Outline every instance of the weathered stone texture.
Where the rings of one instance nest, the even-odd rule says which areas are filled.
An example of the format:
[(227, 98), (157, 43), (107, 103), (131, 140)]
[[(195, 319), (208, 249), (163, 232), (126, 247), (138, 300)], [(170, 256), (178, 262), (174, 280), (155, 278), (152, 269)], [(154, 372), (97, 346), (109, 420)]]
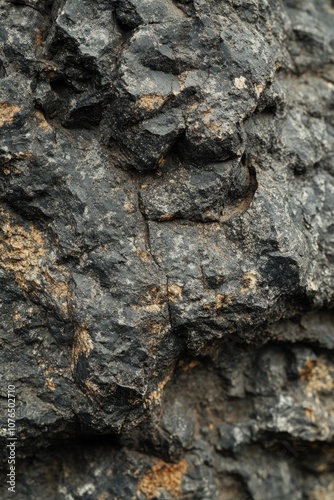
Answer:
[[(1, 443), (5, 442), (7, 384), (17, 386), (18, 499), (98, 499), (317, 500), (334, 498), (334, 401), (334, 320), (331, 310), (334, 303), (334, 3), (329, 0), (0, 0), (0, 389)], [(0, 497), (9, 498), (4, 481)]]

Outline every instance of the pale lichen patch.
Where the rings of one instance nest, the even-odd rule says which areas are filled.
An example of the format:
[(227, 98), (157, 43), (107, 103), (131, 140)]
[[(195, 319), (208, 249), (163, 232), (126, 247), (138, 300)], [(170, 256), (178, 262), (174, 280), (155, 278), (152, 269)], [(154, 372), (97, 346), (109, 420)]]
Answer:
[(239, 89), (243, 89), (247, 88), (247, 82), (245, 77), (244, 76), (240, 76), (240, 77), (234, 79), (234, 86)]
[(265, 85), (263, 84), (255, 84), (254, 87), (255, 92), (257, 96), (257, 98), (259, 98), (264, 90), (265, 89)]

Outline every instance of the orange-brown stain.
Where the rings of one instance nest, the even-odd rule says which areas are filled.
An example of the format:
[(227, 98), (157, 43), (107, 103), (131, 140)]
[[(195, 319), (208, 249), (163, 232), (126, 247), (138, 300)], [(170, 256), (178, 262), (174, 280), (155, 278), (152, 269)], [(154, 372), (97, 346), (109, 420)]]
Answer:
[(183, 287), (179, 285), (176, 283), (172, 283), (167, 285), (167, 295), (169, 300), (173, 302), (176, 302), (182, 298), (182, 295)]
[(222, 309), (228, 307), (233, 301), (233, 294), (228, 294), (224, 295), (220, 294), (217, 294), (215, 300), (215, 309)]
[(44, 40), (44, 36), (42, 31), (38, 29), (36, 32), (35, 37), (35, 45), (38, 49), (39, 48), (42, 46)]
[(214, 110), (210, 109), (208, 109), (201, 112), (203, 122), (209, 130), (210, 130), (216, 134), (218, 131), (222, 129), (222, 123), (215, 121), (212, 117)]
[(311, 491), (309, 499), (312, 500), (333, 500), (334, 496), (334, 481), (330, 481), (327, 485), (322, 485), (317, 487)]
[(137, 492), (140, 492), (145, 495), (147, 499), (159, 498), (161, 492), (164, 490), (169, 493), (172, 499), (179, 499), (183, 497), (182, 492), (182, 480), (183, 476), (187, 471), (187, 462), (183, 460), (176, 464), (169, 464), (163, 461), (157, 459), (151, 469), (140, 480), (137, 487)]
[(163, 380), (158, 383), (157, 389), (153, 391), (149, 394), (146, 396), (145, 401), (146, 404), (152, 404), (154, 405), (159, 404), (162, 398), (165, 385), (168, 383), (171, 378), (171, 374), (168, 374)]
[(5, 124), (9, 125), (12, 124), (15, 116), (21, 109), (21, 108), (15, 105), (11, 104), (7, 102), (0, 102), (0, 127), (1, 127)]
[(45, 117), (42, 112), (38, 111), (35, 112), (35, 117), (36, 117), (38, 122), (37, 125), (40, 129), (47, 132), (48, 131), (52, 130), (52, 128), (46, 120)]
[(172, 220), (174, 216), (172, 215), (174, 214), (170, 214), (166, 213), (168, 214), (164, 214), (160, 216), (159, 220), (162, 221), (167, 221)]
[(54, 392), (56, 388), (53, 378), (46, 378), (45, 380), (45, 384), (48, 389), (53, 392)]
[(257, 280), (258, 279), (257, 274), (255, 271), (251, 270), (243, 275), (242, 280), (241, 292), (244, 293), (248, 292), (250, 290), (256, 291)]
[(327, 358), (321, 356), (315, 360), (306, 360), (304, 367), (300, 372), (300, 380), (307, 383), (305, 390), (306, 392), (315, 394), (316, 393), (327, 393), (333, 391), (334, 387), (334, 366), (328, 364)]
[(184, 372), (187, 372), (200, 365), (200, 362), (197, 360), (192, 360), (191, 362), (187, 363), (185, 361), (181, 360), (179, 363), (179, 365)]
[(70, 292), (67, 281), (67, 277), (61, 274), (65, 271), (60, 267), (51, 269), (48, 264), (47, 259), (47, 249), (43, 234), (31, 224), (27, 229), (12, 220), (9, 214), (0, 209), (0, 267), (8, 271), (13, 273), (16, 281), (23, 291), (32, 296), (37, 297), (45, 292), (53, 298), (62, 313), (68, 314), (68, 304), (70, 296)]
[(77, 324), (74, 329), (74, 340), (72, 350), (72, 369), (76, 368), (79, 358), (82, 356), (88, 357), (94, 346), (93, 342), (90, 336), (86, 325), (82, 324)]
[(149, 111), (159, 109), (164, 103), (166, 99), (164, 96), (156, 94), (147, 94), (145, 95), (144, 95), (139, 99), (137, 103), (139, 107)]

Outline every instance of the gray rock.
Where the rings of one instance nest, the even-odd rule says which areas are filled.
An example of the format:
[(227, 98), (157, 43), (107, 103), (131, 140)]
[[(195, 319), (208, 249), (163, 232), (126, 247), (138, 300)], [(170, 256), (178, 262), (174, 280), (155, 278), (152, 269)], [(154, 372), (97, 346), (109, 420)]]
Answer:
[[(17, 498), (114, 499), (317, 499), (333, 497), (333, 365), (334, 241), (333, 7), (329, 1), (214, 0), (58, 1), (10, 0), (0, 4), (0, 339), (0, 404), (2, 473), (7, 474), (7, 385), (16, 387)], [(5, 480), (0, 485), (0, 498), (9, 498)]]

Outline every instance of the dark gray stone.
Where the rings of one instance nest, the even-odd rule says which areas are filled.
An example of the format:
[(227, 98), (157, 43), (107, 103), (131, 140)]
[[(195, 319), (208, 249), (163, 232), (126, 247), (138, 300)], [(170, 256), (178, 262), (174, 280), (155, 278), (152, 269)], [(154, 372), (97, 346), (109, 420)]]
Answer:
[[(57, 0), (53, 1), (5, 0), (0, 4), (0, 381), (1, 448), (6, 444), (8, 383), (16, 386), (17, 460), (17, 498), (175, 499), (317, 499), (333, 497), (333, 412), (331, 397), (334, 386), (333, 333), (334, 236), (333, 7), (331, 0), (286, 1), (262, 0), (137, 0)], [(9, 498), (6, 484), (2, 481), (0, 498)], [(6, 473), (6, 450), (1, 469)]]

